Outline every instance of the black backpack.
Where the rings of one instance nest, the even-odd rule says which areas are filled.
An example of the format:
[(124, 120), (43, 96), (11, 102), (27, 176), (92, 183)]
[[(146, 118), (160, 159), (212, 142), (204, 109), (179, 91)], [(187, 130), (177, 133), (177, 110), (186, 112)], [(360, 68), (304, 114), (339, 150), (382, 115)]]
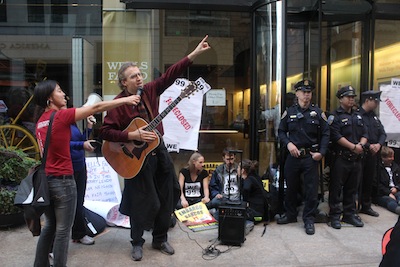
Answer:
[(103, 232), (105, 229), (107, 225), (106, 221), (103, 217), (96, 213), (90, 210), (83, 206), (84, 210), (86, 224), (85, 225), (86, 230), (86, 234), (91, 237), (93, 237)]

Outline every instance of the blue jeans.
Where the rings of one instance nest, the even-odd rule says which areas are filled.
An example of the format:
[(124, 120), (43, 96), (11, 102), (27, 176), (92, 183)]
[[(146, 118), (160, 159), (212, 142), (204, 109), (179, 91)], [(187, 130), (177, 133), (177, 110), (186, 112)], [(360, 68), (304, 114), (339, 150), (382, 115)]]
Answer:
[(395, 194), (396, 200), (388, 196), (382, 196), (377, 198), (377, 203), (378, 205), (386, 208), (390, 211), (394, 213), (396, 213), (396, 208), (399, 207), (400, 197), (400, 192), (398, 192)]
[(45, 210), (45, 225), (41, 232), (37, 245), (34, 266), (37, 267), (45, 267), (49, 266), (49, 253), (53, 251), (54, 255), (53, 267), (65, 267), (67, 262), (69, 241), (69, 237), (75, 214), (77, 197), (76, 185), (74, 179), (54, 179), (48, 181), (51, 200), (51, 205)]

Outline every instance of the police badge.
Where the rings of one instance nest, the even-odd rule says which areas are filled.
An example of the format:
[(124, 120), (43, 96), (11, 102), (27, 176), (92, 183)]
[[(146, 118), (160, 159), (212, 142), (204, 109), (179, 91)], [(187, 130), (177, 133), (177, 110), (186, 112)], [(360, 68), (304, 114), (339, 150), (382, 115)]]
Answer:
[(333, 123), (334, 119), (334, 115), (330, 115), (327, 120), (329, 126), (330, 125)]

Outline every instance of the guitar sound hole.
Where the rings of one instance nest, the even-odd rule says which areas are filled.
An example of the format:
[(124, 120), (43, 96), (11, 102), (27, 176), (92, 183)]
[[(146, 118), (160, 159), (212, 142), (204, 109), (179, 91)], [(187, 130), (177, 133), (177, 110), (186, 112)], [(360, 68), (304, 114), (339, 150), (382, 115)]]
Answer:
[(134, 145), (138, 147), (139, 147), (143, 146), (144, 142), (135, 140), (133, 140)]

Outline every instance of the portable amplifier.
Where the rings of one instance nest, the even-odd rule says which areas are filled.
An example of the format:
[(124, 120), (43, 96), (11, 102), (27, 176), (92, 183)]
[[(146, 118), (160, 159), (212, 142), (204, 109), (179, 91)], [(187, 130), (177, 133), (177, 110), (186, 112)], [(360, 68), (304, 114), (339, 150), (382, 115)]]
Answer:
[(245, 229), (246, 213), (246, 209), (245, 204), (241, 204), (237, 205), (228, 205), (220, 206), (218, 210), (219, 220), (218, 237), (221, 243), (229, 245), (241, 245), (245, 240)]

